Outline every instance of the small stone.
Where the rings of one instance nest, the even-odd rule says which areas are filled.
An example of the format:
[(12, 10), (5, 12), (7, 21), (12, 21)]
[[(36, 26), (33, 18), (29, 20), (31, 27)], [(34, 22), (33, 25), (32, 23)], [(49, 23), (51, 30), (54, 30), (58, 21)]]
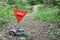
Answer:
[(44, 35), (45, 37), (47, 36), (45, 35)]
[(47, 31), (46, 34), (48, 33)]
[(7, 36), (10, 38), (12, 38), (12, 36)]
[(51, 28), (53, 27), (48, 27)]
[(6, 38), (3, 38), (3, 40), (6, 40)]
[(2, 36), (0, 33), (0, 38)]

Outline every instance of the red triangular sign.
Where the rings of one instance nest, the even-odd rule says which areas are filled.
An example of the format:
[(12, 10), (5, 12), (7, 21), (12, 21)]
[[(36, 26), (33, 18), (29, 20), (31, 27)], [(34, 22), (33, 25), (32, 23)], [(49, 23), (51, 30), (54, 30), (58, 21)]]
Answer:
[(27, 13), (27, 11), (20, 10), (14, 9), (14, 13), (18, 22), (20, 22)]

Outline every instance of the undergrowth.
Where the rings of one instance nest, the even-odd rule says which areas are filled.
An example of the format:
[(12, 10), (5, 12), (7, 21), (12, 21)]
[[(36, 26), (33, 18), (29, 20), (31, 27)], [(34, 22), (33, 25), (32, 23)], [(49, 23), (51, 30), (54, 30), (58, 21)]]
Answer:
[(52, 23), (52, 25), (54, 25), (58, 22), (60, 22), (60, 15), (58, 15), (60, 11), (59, 7), (58, 9), (57, 6), (56, 6), (49, 8), (50, 7), (45, 8), (41, 8), (38, 12), (34, 14), (34, 16), (36, 19), (48, 22)]
[[(48, 22), (50, 22), (49, 26), (50, 25), (53, 29), (54, 28), (53, 30), (57, 28), (58, 28), (57, 25), (58, 21), (60, 24), (60, 14), (59, 16), (60, 12), (60, 9), (56, 6), (53, 7), (41, 8), (38, 12), (34, 14), (34, 16), (36, 19)], [(49, 33), (49, 36), (53, 39), (51, 40), (56, 40), (57, 37), (60, 36), (60, 30), (58, 31), (59, 30), (52, 32)]]
[(20, 4), (19, 0), (18, 2), (17, 0), (16, 3), (11, 5), (6, 2), (2, 1), (0, 3), (0, 27), (1, 27), (6, 24), (7, 25), (9, 21), (10, 21), (14, 20), (15, 16), (14, 15), (14, 8), (21, 10), (24, 10), (29, 11), (29, 9), (26, 3)]

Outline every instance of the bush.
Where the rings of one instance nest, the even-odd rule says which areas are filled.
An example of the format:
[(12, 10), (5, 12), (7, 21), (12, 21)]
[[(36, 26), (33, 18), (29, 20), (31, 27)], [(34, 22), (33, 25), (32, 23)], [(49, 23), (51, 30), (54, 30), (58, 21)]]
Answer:
[(10, 7), (12, 6), (10, 6), (4, 2), (1, 1), (0, 4), (0, 25), (1, 23), (0, 28), (3, 24), (4, 25), (12, 19), (13, 19), (13, 15), (14, 17), (13, 12), (13, 8)]
[(34, 14), (35, 18), (41, 20), (51, 22), (56, 22), (60, 21), (60, 16), (57, 15), (57, 14), (59, 11), (59, 9), (55, 7), (51, 7), (53, 8), (47, 8), (43, 9), (36, 13), (35, 12), (35, 16)]

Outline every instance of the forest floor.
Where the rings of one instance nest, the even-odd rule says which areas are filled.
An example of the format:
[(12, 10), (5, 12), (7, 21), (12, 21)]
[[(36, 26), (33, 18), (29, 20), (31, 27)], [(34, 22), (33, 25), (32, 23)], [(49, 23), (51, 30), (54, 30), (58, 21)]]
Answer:
[[(49, 24), (50, 23), (40, 21), (33, 18), (33, 14), (31, 14), (29, 13), (28, 15), (24, 17), (24, 18), (20, 24), (21, 27), (19, 27), (25, 29), (23, 30), (31, 31), (33, 33), (33, 37), (30, 39), (25, 39), (28, 40), (52, 40), (49, 38), (49, 34), (48, 33), (52, 30), (54, 29), (50, 27)], [(16, 37), (9, 36), (8, 37), (6, 33), (11, 29), (16, 29), (17, 28), (17, 24), (18, 24), (16, 20), (14, 21), (10, 21), (7, 25), (9, 26), (5, 26), (1, 28), (0, 29), (0, 40), (22, 40), (20, 38), (16, 36)]]

